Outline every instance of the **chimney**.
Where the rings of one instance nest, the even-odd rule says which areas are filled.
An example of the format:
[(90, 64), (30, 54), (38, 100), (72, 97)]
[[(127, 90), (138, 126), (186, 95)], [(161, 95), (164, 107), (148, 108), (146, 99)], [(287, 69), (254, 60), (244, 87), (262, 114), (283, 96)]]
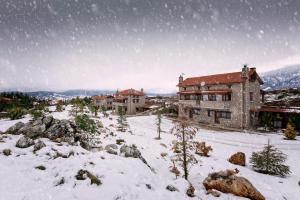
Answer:
[(248, 78), (249, 76), (249, 69), (247, 65), (248, 64), (244, 64), (243, 68), (242, 69), (242, 78)]
[(141, 87), (141, 92), (144, 93), (144, 89), (142, 88)]
[(179, 84), (183, 82), (183, 76), (182, 73), (179, 77)]
[(251, 66), (250, 71), (256, 71), (256, 67), (252, 67)]

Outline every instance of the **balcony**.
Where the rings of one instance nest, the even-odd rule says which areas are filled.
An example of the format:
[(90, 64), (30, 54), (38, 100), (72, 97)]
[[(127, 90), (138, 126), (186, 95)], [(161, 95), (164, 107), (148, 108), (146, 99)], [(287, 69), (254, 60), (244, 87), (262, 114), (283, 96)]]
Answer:
[(126, 103), (124, 102), (115, 102), (117, 101), (113, 102), (113, 106), (119, 106), (117, 107), (122, 106), (127, 106), (128, 105), (126, 101)]
[(199, 108), (216, 109), (225, 110), (223, 109), (227, 110), (231, 108), (232, 101), (209, 101), (191, 100), (179, 100), (179, 103), (181, 103), (187, 106), (189, 106)]

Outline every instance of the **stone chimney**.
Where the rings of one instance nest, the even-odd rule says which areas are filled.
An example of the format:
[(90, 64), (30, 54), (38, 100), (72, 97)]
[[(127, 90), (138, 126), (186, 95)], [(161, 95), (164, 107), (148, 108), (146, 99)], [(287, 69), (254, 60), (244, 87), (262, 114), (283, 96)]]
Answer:
[(144, 89), (142, 88), (141, 87), (141, 92), (144, 93)]
[(179, 77), (179, 84), (183, 82), (183, 76), (182, 73)]
[(248, 64), (245, 64), (242, 69), (242, 78), (249, 78), (249, 69), (247, 65)]

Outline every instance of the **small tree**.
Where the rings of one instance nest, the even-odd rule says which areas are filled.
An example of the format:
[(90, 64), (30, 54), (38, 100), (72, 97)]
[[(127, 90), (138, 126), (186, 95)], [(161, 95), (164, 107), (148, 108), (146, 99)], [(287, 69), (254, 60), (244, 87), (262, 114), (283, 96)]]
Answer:
[(273, 115), (270, 113), (264, 113), (266, 112), (262, 113), (261, 120), (262, 125), (266, 128), (264, 129), (271, 128), (272, 128), (273, 124), (272, 126), (273, 120)]
[(42, 110), (35, 110), (35, 109), (30, 112), (32, 113), (30, 113), (34, 120), (35, 119), (42, 117), (44, 114)]
[(174, 144), (174, 149), (175, 147), (177, 149), (176, 153), (175, 158), (174, 160), (178, 161), (184, 172), (184, 177), (187, 181), (189, 179), (188, 178), (190, 166), (198, 162), (194, 156), (192, 152), (195, 150), (195, 147), (193, 139), (197, 131), (196, 127), (191, 126), (186, 119), (182, 119), (181, 121), (176, 122), (175, 126), (171, 129), (171, 132), (177, 137), (178, 141)]
[(125, 115), (125, 113), (122, 108), (123, 107), (118, 107), (118, 114), (119, 116), (117, 120), (119, 126), (118, 127), (120, 131), (124, 132), (126, 131), (127, 123)]
[(9, 118), (12, 120), (21, 119), (24, 115), (25, 114), (24, 109), (23, 109), (20, 107), (15, 107), (11, 109), (10, 109), (8, 113)]
[(104, 117), (108, 117), (108, 115), (106, 107), (103, 105), (102, 104), (101, 109), (102, 113)]
[(71, 103), (72, 103), (73, 108), (72, 111), (75, 115), (76, 117), (78, 114), (79, 113), (83, 113), (83, 112), (85, 105), (84, 101), (82, 100), (78, 97), (75, 98), (77, 99), (72, 99)]
[(162, 116), (160, 111), (158, 111), (157, 116), (157, 121), (156, 122), (158, 135), (157, 139), (161, 139), (161, 130), (162, 132), (161, 128)]
[(94, 133), (95, 133), (97, 129), (97, 125), (93, 119), (90, 119), (88, 115), (84, 114), (83, 115), (79, 115), (75, 117), (75, 122), (78, 127), (83, 130), (87, 132)]
[(285, 165), (284, 163), (287, 157), (286, 155), (276, 148), (274, 146), (270, 145), (269, 140), (267, 146), (266, 144), (263, 150), (259, 152), (253, 152), (253, 153), (250, 159), (250, 163), (251, 163), (254, 170), (260, 173), (268, 174), (273, 175), (278, 175), (284, 177), (289, 174), (290, 174), (290, 171), (289, 166)]
[(173, 162), (173, 166), (170, 167), (170, 172), (172, 172), (175, 176), (176, 180), (177, 178), (180, 174), (180, 172), (176, 166), (175, 164), (175, 160), (171, 161)]
[(92, 104), (89, 106), (90, 111), (94, 114), (95, 117), (97, 117), (99, 109), (99, 106)]
[(289, 124), (288, 122), (287, 127), (284, 131), (284, 132), (286, 139), (290, 140), (294, 140), (296, 137), (296, 131), (294, 127), (290, 122)]
[(56, 105), (56, 111), (58, 112), (62, 112), (63, 110), (63, 102), (62, 101), (58, 101)]

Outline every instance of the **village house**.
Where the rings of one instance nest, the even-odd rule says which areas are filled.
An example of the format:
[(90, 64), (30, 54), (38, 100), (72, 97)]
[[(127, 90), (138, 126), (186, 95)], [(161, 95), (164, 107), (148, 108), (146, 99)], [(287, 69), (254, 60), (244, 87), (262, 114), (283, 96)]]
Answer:
[(101, 95), (99, 96), (93, 96), (92, 98), (94, 105), (95, 105), (102, 109), (103, 108), (107, 110), (112, 110), (113, 106), (113, 104), (114, 96), (110, 95)]
[(258, 116), (253, 112), (250, 111), (260, 109), (262, 103), (260, 86), (263, 82), (257, 73), (255, 68), (249, 68), (245, 65), (240, 72), (237, 72), (197, 77), (188, 78), (184, 80), (182, 76), (179, 77), (179, 84), (177, 85), (179, 88), (179, 117), (185, 117), (198, 123), (203, 123), (220, 127), (230, 128), (247, 129), (257, 126)]
[(145, 102), (145, 95), (142, 88), (140, 91), (132, 89), (126, 89), (128, 90), (118, 91), (116, 92), (115, 98), (113, 102), (113, 109), (115, 112), (119, 112), (121, 110), (120, 109), (125, 113), (129, 115), (133, 115), (144, 110)]

